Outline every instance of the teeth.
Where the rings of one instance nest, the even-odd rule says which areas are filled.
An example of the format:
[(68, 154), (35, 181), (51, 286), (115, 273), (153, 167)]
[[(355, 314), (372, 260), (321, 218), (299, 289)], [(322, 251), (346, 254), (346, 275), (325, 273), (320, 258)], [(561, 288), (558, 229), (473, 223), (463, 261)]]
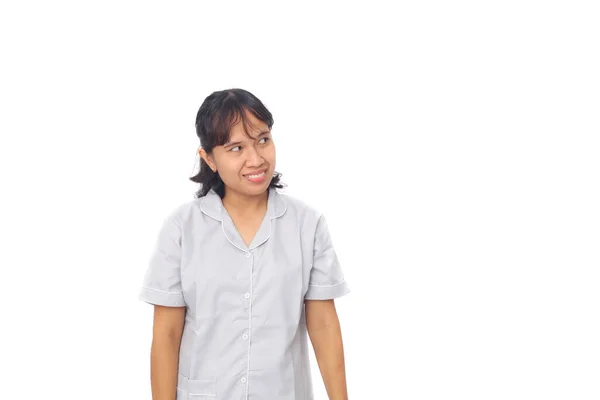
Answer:
[(248, 175), (247, 177), (252, 179), (256, 179), (262, 177), (265, 173), (263, 172), (257, 175)]

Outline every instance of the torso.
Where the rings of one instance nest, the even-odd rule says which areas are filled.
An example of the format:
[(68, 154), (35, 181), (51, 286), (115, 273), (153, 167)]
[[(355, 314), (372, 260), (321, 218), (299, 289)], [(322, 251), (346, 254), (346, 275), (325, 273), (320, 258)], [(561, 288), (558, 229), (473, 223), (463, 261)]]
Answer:
[[(147, 291), (149, 296), (162, 296), (165, 305), (177, 301), (188, 306), (180, 350), (178, 384), (183, 385), (176, 395), (182, 399), (187, 397), (188, 388), (191, 393), (204, 393), (213, 398), (259, 398), (289, 400), (313, 400), (305, 313), (302, 304), (307, 293), (323, 291), (323, 287), (311, 289), (309, 284), (314, 266), (314, 245), (320, 213), (294, 198), (281, 196), (274, 189), (271, 193), (271, 213), (243, 211), (225, 215), (226, 208), (213, 190), (203, 198), (191, 201), (174, 215), (163, 239), (162, 246), (173, 246), (172, 233), (176, 231), (175, 217), (181, 224), (181, 262), (179, 268), (164, 268), (165, 262), (170, 261), (169, 266), (176, 260), (167, 260), (159, 253), (148, 281), (154, 282), (156, 290)], [(323, 281), (324, 275), (316, 276), (324, 285), (337, 284), (334, 280), (338, 272), (333, 270)], [(173, 292), (173, 281), (181, 288), (181, 293)], [(331, 265), (337, 266), (337, 261), (330, 258)], [(229, 374), (229, 380), (220, 378)], [(246, 382), (241, 385), (241, 376)]]

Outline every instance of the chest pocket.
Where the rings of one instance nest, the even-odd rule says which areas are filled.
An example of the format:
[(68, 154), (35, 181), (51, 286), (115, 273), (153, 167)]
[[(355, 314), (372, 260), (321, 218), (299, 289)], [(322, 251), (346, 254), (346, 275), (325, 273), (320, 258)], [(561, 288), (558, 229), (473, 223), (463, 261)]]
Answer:
[(190, 379), (178, 373), (177, 396), (177, 400), (200, 400), (206, 397), (207, 398), (215, 399), (217, 395), (216, 386), (216, 379)]

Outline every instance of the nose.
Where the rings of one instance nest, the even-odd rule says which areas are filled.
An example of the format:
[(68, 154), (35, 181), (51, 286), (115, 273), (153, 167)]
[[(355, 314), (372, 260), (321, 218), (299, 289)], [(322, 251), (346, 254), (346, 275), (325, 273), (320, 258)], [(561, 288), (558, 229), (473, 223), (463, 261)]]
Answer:
[(252, 167), (262, 165), (262, 161), (263, 159), (260, 153), (255, 147), (249, 146), (246, 155), (247, 153), (247, 164)]

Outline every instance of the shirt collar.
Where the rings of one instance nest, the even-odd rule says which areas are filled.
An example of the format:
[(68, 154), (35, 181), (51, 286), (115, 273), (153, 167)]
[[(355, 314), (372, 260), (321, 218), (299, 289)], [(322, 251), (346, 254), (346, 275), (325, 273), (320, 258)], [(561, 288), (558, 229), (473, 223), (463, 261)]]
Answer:
[(200, 204), (200, 208), (203, 213), (220, 222), (226, 237), (233, 245), (244, 251), (249, 251), (263, 243), (270, 237), (271, 231), (271, 220), (282, 216), (287, 209), (287, 204), (283, 196), (274, 188), (270, 186), (268, 197), (267, 210), (263, 220), (249, 247), (246, 245), (236, 228), (229, 214), (223, 204), (221, 197), (212, 188), (204, 197)]

